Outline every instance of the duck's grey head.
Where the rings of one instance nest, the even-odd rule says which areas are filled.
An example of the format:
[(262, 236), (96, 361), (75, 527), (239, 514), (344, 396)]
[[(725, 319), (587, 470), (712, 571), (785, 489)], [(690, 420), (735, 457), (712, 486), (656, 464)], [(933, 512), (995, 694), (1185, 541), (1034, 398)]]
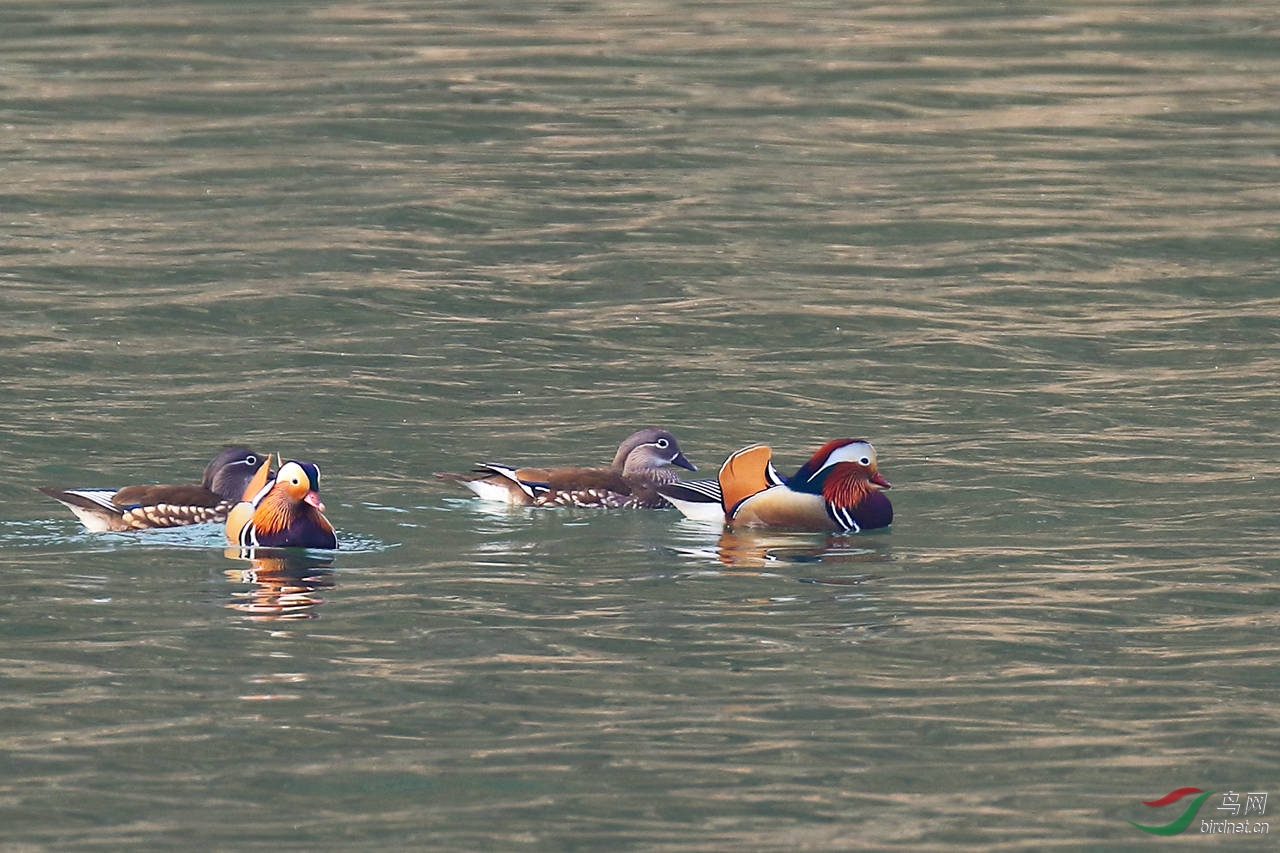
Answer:
[(221, 451), (209, 464), (205, 469), (202, 481), (204, 487), (226, 499), (239, 501), (252, 478), (262, 465), (269, 464), (269, 457), (242, 446), (230, 446)]
[(628, 473), (656, 469), (668, 465), (674, 465), (691, 471), (698, 470), (683, 454), (674, 435), (667, 430), (654, 428), (649, 428), (637, 432), (627, 438), (620, 446), (613, 462), (613, 469)]

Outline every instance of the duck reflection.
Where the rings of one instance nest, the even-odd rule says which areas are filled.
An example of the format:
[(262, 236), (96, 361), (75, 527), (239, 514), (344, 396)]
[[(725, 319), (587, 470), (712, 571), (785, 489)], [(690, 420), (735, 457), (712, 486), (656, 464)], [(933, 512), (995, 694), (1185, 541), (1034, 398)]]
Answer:
[(247, 567), (226, 570), (225, 574), (231, 582), (249, 585), (248, 589), (234, 592), (228, 607), (256, 619), (267, 620), (316, 618), (315, 609), (324, 602), (315, 592), (334, 587), (334, 572), (328, 568), (333, 562), (332, 558), (320, 557), (299, 549), (247, 548), (227, 548), (224, 553), (230, 559), (249, 562)]
[(881, 551), (867, 546), (866, 539), (837, 535), (817, 535), (809, 533), (793, 533), (752, 529), (737, 529), (723, 528), (713, 545), (704, 545), (697, 547), (678, 547), (679, 551), (689, 556), (710, 558), (731, 569), (757, 569), (784, 563), (804, 564), (813, 563), (827, 567), (866, 566), (887, 561), (889, 557)]

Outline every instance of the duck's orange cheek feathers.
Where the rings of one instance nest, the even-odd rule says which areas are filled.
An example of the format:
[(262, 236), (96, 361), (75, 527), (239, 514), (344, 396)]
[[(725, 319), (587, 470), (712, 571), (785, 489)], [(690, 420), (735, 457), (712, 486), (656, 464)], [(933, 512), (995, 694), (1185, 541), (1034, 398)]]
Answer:
[(860, 471), (851, 463), (839, 463), (834, 468), (822, 488), (822, 496), (833, 505), (843, 507), (856, 507), (872, 488), (864, 475), (859, 477)]

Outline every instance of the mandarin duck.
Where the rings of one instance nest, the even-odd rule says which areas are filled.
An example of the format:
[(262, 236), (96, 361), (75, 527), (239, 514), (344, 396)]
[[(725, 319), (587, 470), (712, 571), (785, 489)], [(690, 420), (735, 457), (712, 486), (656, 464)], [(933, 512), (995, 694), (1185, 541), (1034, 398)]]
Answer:
[(732, 454), (722, 466), (717, 479), (659, 485), (658, 491), (689, 518), (734, 526), (851, 533), (890, 526), (893, 518), (892, 504), (880, 489), (889, 489), (891, 484), (878, 473), (876, 451), (869, 442), (857, 439), (836, 439), (825, 444), (792, 476), (784, 479), (773, 466), (769, 446), (751, 445)]
[(245, 548), (282, 548), (289, 547), (337, 549), (335, 530), (323, 514), (324, 506), (319, 497), (319, 467), (311, 462), (285, 461), (273, 478), (261, 469), (246, 488), (242, 500), (230, 509), (226, 522), (227, 541)]
[(124, 531), (171, 527), (223, 521), (231, 507), (240, 500), (248, 484), (258, 471), (269, 468), (269, 457), (240, 446), (228, 446), (207, 465), (200, 484), (150, 485), (133, 485), (118, 489), (106, 488), (61, 489), (41, 486), (40, 491), (59, 501), (72, 511), (90, 532)]
[(623, 441), (609, 467), (513, 467), (496, 463), (479, 463), (471, 473), (436, 473), (437, 478), (461, 484), (483, 499), (508, 503), (512, 505), (629, 508), (662, 508), (667, 502), (656, 492), (659, 485), (677, 482), (677, 476), (665, 466), (674, 465), (691, 471), (697, 469), (682, 453), (674, 436), (666, 430), (651, 428), (636, 432)]

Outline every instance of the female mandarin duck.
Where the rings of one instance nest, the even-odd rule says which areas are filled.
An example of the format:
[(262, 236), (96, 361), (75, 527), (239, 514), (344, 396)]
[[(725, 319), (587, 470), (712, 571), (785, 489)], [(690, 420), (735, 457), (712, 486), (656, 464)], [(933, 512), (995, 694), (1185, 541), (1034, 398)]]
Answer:
[(677, 482), (677, 476), (665, 466), (674, 465), (689, 470), (697, 469), (682, 453), (674, 436), (666, 430), (650, 428), (635, 433), (623, 441), (609, 467), (587, 467), (517, 468), (495, 463), (478, 463), (476, 470), (468, 474), (436, 473), (438, 478), (459, 483), (484, 499), (503, 502), (513, 505), (630, 508), (661, 508), (667, 503), (657, 490), (660, 485)]
[(67, 506), (91, 532), (122, 531), (162, 528), (223, 521), (231, 507), (240, 500), (248, 484), (257, 472), (268, 468), (269, 457), (240, 446), (230, 446), (221, 451), (208, 465), (199, 484), (165, 485), (133, 485), (118, 489), (103, 488), (67, 489), (40, 487), (41, 491)]
[(875, 448), (867, 441), (855, 439), (839, 439), (826, 443), (790, 478), (783, 479), (772, 465), (770, 447), (754, 444), (729, 456), (715, 479), (659, 486), (659, 492), (689, 518), (737, 526), (851, 533), (890, 526), (893, 518), (892, 504), (881, 490), (891, 486), (878, 472)]
[(282, 463), (274, 478), (270, 478), (265, 470), (260, 471), (246, 489), (242, 500), (230, 509), (226, 524), (226, 534), (229, 541), (242, 547), (289, 547), (337, 549), (337, 542), (334, 528), (323, 514), (324, 506), (319, 497), (319, 467), (309, 462), (288, 461)]

